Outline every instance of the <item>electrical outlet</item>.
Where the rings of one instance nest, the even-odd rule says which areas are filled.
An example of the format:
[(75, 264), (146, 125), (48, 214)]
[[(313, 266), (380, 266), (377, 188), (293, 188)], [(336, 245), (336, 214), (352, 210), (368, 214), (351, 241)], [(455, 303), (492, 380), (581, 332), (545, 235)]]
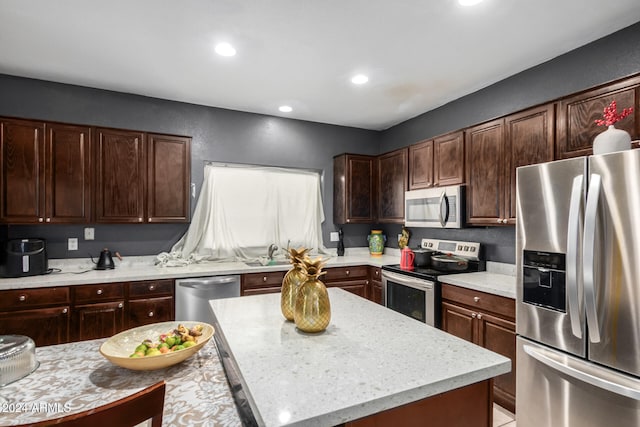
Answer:
[(68, 238), (68, 250), (70, 251), (74, 250), (78, 250), (78, 239), (76, 238)]
[(88, 228), (84, 228), (84, 239), (87, 240), (94, 240), (95, 238), (95, 229), (91, 227), (86, 227)]
[(333, 242), (339, 241), (339, 233), (337, 232), (330, 232), (330, 241)]

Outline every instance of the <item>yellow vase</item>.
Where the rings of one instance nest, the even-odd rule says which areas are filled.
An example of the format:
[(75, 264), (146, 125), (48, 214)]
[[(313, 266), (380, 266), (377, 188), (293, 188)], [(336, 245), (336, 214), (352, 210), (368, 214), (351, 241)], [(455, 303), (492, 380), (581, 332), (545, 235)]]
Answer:
[(287, 320), (292, 321), (294, 320), (294, 311), (298, 289), (307, 278), (306, 274), (298, 264), (295, 264), (286, 274), (283, 279), (281, 291), (281, 311), (283, 315)]
[(326, 287), (323, 282), (319, 280), (319, 276), (325, 273), (321, 271), (323, 264), (320, 257), (314, 261), (306, 257), (302, 265), (303, 271), (306, 273), (307, 279), (299, 288), (297, 293), (294, 312), (294, 320), (298, 329), (304, 332), (313, 333), (324, 331), (330, 323), (331, 317), (331, 311), (329, 297)]

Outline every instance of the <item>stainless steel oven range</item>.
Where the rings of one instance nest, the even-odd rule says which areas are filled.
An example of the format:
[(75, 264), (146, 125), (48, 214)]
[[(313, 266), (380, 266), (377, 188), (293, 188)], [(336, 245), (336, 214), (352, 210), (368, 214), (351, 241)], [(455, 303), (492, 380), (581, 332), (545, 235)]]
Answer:
[(441, 319), (440, 313), (441, 299), (441, 289), (438, 277), (443, 275), (481, 271), (485, 271), (485, 262), (480, 260), (480, 243), (451, 241), (428, 239), (422, 239), (421, 248), (433, 250), (436, 258), (430, 267), (415, 267), (411, 269), (404, 269), (397, 265), (382, 266), (383, 305), (393, 310), (411, 317), (435, 327), (440, 327)]

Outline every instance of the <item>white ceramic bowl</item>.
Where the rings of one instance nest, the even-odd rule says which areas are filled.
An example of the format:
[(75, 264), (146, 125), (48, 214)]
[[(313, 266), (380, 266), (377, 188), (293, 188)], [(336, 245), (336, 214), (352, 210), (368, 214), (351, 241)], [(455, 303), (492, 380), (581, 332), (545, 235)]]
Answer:
[[(172, 321), (168, 322), (156, 323), (127, 330), (113, 336), (103, 343), (99, 350), (104, 357), (114, 364), (132, 370), (153, 370), (168, 367), (183, 361), (199, 351), (211, 338), (215, 332), (213, 326), (202, 322), (187, 322)], [(180, 323), (189, 329), (196, 325), (203, 325), (202, 335), (197, 338), (197, 344), (179, 351), (153, 356), (134, 358), (129, 357), (134, 351), (137, 346), (147, 339), (153, 342), (159, 342), (159, 335), (169, 332), (178, 327)]]

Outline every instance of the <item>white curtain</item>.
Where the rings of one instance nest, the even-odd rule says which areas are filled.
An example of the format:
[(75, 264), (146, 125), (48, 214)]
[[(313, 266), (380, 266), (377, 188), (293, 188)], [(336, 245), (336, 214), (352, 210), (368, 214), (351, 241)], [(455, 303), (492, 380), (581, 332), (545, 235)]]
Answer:
[(324, 220), (319, 173), (282, 168), (249, 166), (220, 166), (207, 164), (205, 168), (203, 185), (189, 229), (172, 249), (171, 258), (180, 258), (184, 260), (239, 260), (254, 259), (266, 256), (268, 246), (275, 243), (280, 249), (303, 246), (323, 253), (325, 249), (323, 244), (321, 224)]

